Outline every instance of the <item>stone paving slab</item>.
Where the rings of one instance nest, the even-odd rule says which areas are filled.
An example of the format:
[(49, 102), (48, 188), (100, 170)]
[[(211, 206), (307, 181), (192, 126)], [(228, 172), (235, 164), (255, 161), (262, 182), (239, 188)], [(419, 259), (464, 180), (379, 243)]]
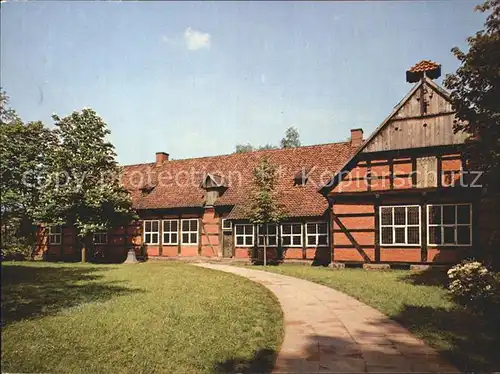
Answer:
[(318, 373), (377, 372), (381, 373), (396, 372), (427, 372), (458, 373), (457, 369), (441, 358), (436, 351), (414, 336), (406, 329), (376, 310), (345, 294), (331, 288), (293, 277), (262, 271), (217, 264), (196, 264), (203, 267), (235, 274), (248, 278), (267, 287), (277, 296), (284, 314), (285, 336), (273, 370), (274, 373)]

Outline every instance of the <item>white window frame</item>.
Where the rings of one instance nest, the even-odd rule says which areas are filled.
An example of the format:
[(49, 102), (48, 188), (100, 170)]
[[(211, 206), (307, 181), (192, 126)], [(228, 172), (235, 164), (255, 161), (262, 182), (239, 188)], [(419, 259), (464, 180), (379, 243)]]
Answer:
[[(143, 243), (147, 245), (158, 245), (160, 240), (160, 220), (144, 220), (143, 223)], [(150, 241), (152, 242), (147, 242), (146, 240), (146, 236), (147, 234), (151, 234), (151, 239), (153, 238), (153, 234), (157, 234), (157, 236), (158, 240), (156, 242)], [(158, 224), (158, 231), (152, 231), (153, 229), (153, 222), (157, 222)], [(147, 222), (151, 223), (151, 231), (146, 231), (146, 223), (149, 223)]]
[[(286, 248), (290, 248), (293, 247), (298, 248), (302, 248), (303, 246), (303, 232), (304, 226), (302, 223), (292, 222), (286, 222), (288, 223), (283, 223), (280, 225), (281, 243), (284, 248), (285, 246), (283, 243), (283, 238), (286, 237), (290, 237), (290, 245), (286, 245)], [(292, 225), (290, 226), (296, 225), (300, 225), (301, 232), (300, 233), (300, 241), (300, 245), (293, 244), (293, 237), (298, 237), (299, 235), (299, 234), (293, 234), (293, 229), (291, 229), (291, 233), (289, 234), (283, 234), (283, 226), (285, 226), (286, 225)]]
[[(468, 247), (472, 246), (473, 241), (472, 230), (473, 222), (472, 218), (473, 212), (471, 203), (450, 203), (446, 204), (428, 204), (426, 207), (427, 233), (427, 245), (434, 247)], [(457, 237), (458, 233), (457, 226), (469, 226), (470, 244), (449, 244), (451, 243), (442, 244), (430, 243), (430, 227), (441, 227), (441, 240), (443, 243), (444, 237), (444, 227), (454, 227), (454, 235), (455, 243), (457, 243)], [(455, 224), (443, 224), (443, 206), (455, 206)], [(458, 211), (457, 206), (469, 206), (469, 212), (470, 212), (468, 224), (458, 224)], [(430, 212), (430, 207), (436, 207), (439, 206), (441, 211), (441, 224), (430, 224), (429, 216)]]
[[(421, 219), (421, 205), (384, 205), (379, 207), (379, 226), (378, 228), (379, 232), (380, 244), (381, 246), (404, 247), (410, 247), (421, 246), (422, 239), (421, 238), (421, 228), (422, 224)], [(400, 208), (405, 207), (405, 224), (403, 225), (399, 224), (395, 225), (394, 208)], [(408, 208), (417, 206), (418, 210), (418, 220), (419, 224), (408, 224)], [(418, 243), (412, 243), (408, 244), (408, 227), (418, 227), (419, 228)], [(383, 208), (391, 208), (392, 212), (392, 224), (388, 225), (382, 223), (382, 212)], [(382, 227), (392, 227), (392, 235), (393, 243), (383, 243)], [(395, 231), (396, 228), (401, 228), (401, 227), (405, 228), (405, 243), (394, 243), (396, 238)]]
[[(62, 243), (62, 226), (58, 225), (54, 226), (49, 226), (48, 229), (48, 244), (51, 245), (61, 245)], [(54, 228), (58, 228), (58, 232), (52, 232)], [(57, 240), (53, 240), (56, 239), (57, 237)]]
[[(165, 245), (178, 245), (179, 241), (179, 220), (177, 219), (164, 219), (166, 220), (162, 220), (162, 244)], [(175, 231), (170, 231), (172, 230), (166, 231), (165, 228), (165, 223), (168, 223), (167, 222), (171, 223), (172, 222), (176, 222), (177, 224), (177, 230)], [(175, 242), (171, 240), (172, 234), (176, 234), (177, 239)], [(168, 237), (168, 241), (164, 239), (166, 239), (166, 237)]]
[[(232, 226), (232, 221), (228, 219), (222, 219), (221, 222), (222, 231), (232, 231), (233, 227)], [(226, 224), (229, 224), (228, 228), (227, 226), (226, 228)]]
[[(101, 231), (93, 233), (93, 243), (97, 245), (104, 245), (108, 244), (108, 235), (107, 231)], [(103, 239), (104, 237), (104, 240), (100, 240)]]
[[(274, 235), (268, 235), (270, 234), (265, 235), (260, 233), (260, 226), (263, 226), (263, 224), (258, 224), (257, 227), (257, 246), (259, 247), (263, 247), (263, 245), (261, 246), (259, 241), (261, 237), (266, 238), (267, 236), (266, 247), (278, 247), (279, 245), (279, 229), (278, 224), (274, 223), (268, 223), (267, 226), (275, 226), (276, 228), (276, 234)], [(274, 236), (276, 239), (276, 245), (269, 245), (268, 242), (269, 242), (268, 238)], [(269, 233), (269, 231), (267, 228), (267, 232)]]
[[(193, 246), (198, 245), (199, 241), (199, 230), (200, 226), (199, 219), (197, 218), (191, 218), (189, 219), (182, 219), (180, 220), (181, 228), (180, 227), (181, 235), (181, 244), (187, 246)], [(183, 223), (187, 221), (189, 222), (193, 221), (196, 221), (196, 231), (192, 231), (190, 228), (191, 224), (189, 223), (189, 230), (185, 231), (183, 229)], [(191, 234), (196, 234), (196, 242), (191, 242)], [(184, 242), (184, 237), (183, 239), (184, 234), (188, 234), (189, 242)]]
[[(329, 233), (328, 222), (324, 221), (320, 221), (316, 222), (306, 222), (305, 226), (306, 240), (306, 247), (328, 247), (329, 245)], [(308, 234), (307, 227), (309, 225), (316, 225), (316, 229), (316, 233), (312, 234)], [(320, 224), (322, 224), (326, 225), (326, 233), (323, 234), (319, 233), (318, 226)], [(319, 244), (319, 237), (322, 236), (326, 236), (326, 244)], [(310, 237), (315, 237), (315, 241), (316, 243), (317, 244), (313, 245), (308, 244), (309, 240), (307, 239)]]
[[(234, 227), (234, 246), (237, 247), (253, 247), (255, 243), (255, 237), (254, 239), (255, 233), (255, 226), (252, 224), (235, 224)], [(246, 234), (245, 231), (245, 227), (252, 227), (251, 234)], [(238, 228), (238, 226), (243, 226), (243, 234), (237, 234)], [(241, 245), (237, 243), (237, 238), (242, 236), (243, 240), (243, 244), (241, 244)], [(246, 239), (247, 237), (251, 237), (251, 244), (244, 244), (246, 243)]]

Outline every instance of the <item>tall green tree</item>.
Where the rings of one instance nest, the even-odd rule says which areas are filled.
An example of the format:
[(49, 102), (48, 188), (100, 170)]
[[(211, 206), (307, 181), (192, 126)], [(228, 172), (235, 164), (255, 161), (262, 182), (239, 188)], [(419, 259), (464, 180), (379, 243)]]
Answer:
[[(497, 207), (496, 211), (500, 210), (500, 54), (500, 0), (490, 0), (475, 8), (481, 12), (489, 12), (483, 30), (478, 31), (475, 35), (468, 38), (469, 51), (465, 52), (456, 47), (451, 50), (461, 63), (455, 73), (447, 76), (444, 83), (451, 92), (452, 103), (456, 113), (455, 131), (465, 131), (471, 135), (471, 141), (466, 144), (466, 149), (473, 169), (484, 172), (482, 182), (486, 189), (486, 193), (489, 203)], [(489, 239), (491, 248), (490, 254), (496, 253), (495, 262), (500, 265), (500, 257), (498, 249), (500, 245), (500, 228), (493, 232)]]
[(298, 131), (295, 127), (290, 127), (286, 130), (285, 137), (280, 141), (281, 148), (290, 148), (301, 147), (300, 138)]
[(1, 242), (2, 251), (4, 255), (11, 255), (15, 254), (26, 255), (34, 254), (36, 227), (34, 223), (34, 213), (40, 201), (39, 177), (45, 173), (47, 165), (47, 158), (52, 149), (54, 137), (49, 129), (45, 128), (41, 122), (32, 122), (24, 124), (17, 114), (9, 105), (9, 101), (5, 92), (0, 92), (0, 184), (2, 229)]
[(263, 157), (253, 171), (253, 185), (250, 202), (252, 202), (248, 213), (248, 217), (251, 222), (258, 225), (263, 232), (264, 238), (264, 265), (267, 265), (268, 226), (268, 224), (277, 224), (284, 218), (284, 209), (279, 200), (277, 189), (278, 177), (277, 166), (270, 162), (268, 158)]
[(120, 183), (121, 170), (116, 161), (114, 147), (106, 138), (110, 133), (105, 122), (97, 114), (94, 110), (86, 108), (79, 112), (75, 111), (64, 119), (54, 114), (55, 128), (54, 132), (57, 137), (57, 141), (49, 161), (49, 172), (48, 177), (42, 187), (42, 197), (38, 216), (41, 222), (51, 225), (56, 225), (66, 223), (74, 228), (80, 240), (82, 262), (87, 262), (87, 249), (93, 250), (92, 234), (101, 230), (126, 224), (136, 217), (132, 207), (129, 194)]

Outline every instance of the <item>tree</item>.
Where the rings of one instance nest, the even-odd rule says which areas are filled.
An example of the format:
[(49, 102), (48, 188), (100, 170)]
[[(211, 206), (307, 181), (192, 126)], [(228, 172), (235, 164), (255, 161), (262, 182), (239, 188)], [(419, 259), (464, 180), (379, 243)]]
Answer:
[[(484, 29), (478, 32), (473, 36), (468, 38), (469, 51), (465, 53), (456, 47), (451, 50), (461, 63), (461, 64), (455, 73), (447, 76), (444, 83), (451, 92), (452, 105), (456, 111), (457, 120), (454, 126), (455, 132), (464, 131), (470, 134), (471, 141), (467, 142), (465, 151), (470, 160), (471, 168), (483, 171), (483, 182), (489, 202), (497, 207), (496, 211), (500, 210), (500, 201), (499, 197), (500, 189), (500, 0), (490, 0), (475, 8), (482, 13), (491, 9), (491, 13), (487, 16)], [(500, 235), (498, 229), (491, 236), (489, 241), (493, 251), (500, 245)]]
[(284, 211), (283, 207), (279, 202), (278, 194), (276, 190), (278, 179), (277, 167), (273, 164), (265, 157), (263, 157), (253, 171), (253, 187), (250, 201), (252, 201), (248, 214), (250, 222), (262, 227), (264, 238), (264, 265), (267, 265), (267, 241), (268, 243), (267, 228), (268, 224), (273, 223), (278, 223), (284, 218)]
[(249, 143), (245, 144), (237, 144), (235, 148), (235, 153), (242, 153), (251, 152), (255, 150), (253, 146)]
[(39, 186), (38, 182), (39, 178), (45, 171), (47, 164), (47, 156), (51, 151), (54, 137), (49, 129), (45, 128), (41, 122), (32, 122), (24, 124), (14, 110), (8, 106), (9, 101), (7, 96), (4, 92), (0, 92), (1, 106), (0, 111), (0, 182), (2, 230), (1, 241), (1, 247), (4, 255), (32, 255), (35, 248), (35, 240), (36, 228), (34, 224), (34, 212), (40, 201)]
[(49, 162), (49, 177), (43, 185), (41, 202), (38, 216), (41, 222), (50, 225), (56, 225), (66, 223), (74, 228), (80, 240), (82, 262), (87, 262), (87, 249), (93, 247), (92, 242), (93, 233), (104, 229), (127, 224), (136, 217), (131, 205), (131, 200), (129, 194), (120, 183), (121, 170), (115, 159), (116, 155), (112, 144), (107, 141), (105, 137), (111, 133), (105, 123), (92, 109), (85, 108), (80, 112), (75, 112), (64, 118), (53, 115), (56, 127), (54, 131), (58, 140), (51, 155)]
[(281, 141), (281, 148), (291, 148), (300, 147), (301, 145), (298, 130), (294, 127), (289, 127), (286, 131), (285, 136)]
[[(300, 142), (298, 130), (293, 127), (289, 127), (286, 131), (285, 136), (281, 141), (281, 148), (289, 148), (300, 147), (301, 143)], [(255, 147), (249, 143), (245, 144), (237, 144), (235, 148), (235, 153), (242, 153), (255, 151), (260, 150), (268, 150), (277, 149), (280, 148), (272, 144), (267, 144)]]

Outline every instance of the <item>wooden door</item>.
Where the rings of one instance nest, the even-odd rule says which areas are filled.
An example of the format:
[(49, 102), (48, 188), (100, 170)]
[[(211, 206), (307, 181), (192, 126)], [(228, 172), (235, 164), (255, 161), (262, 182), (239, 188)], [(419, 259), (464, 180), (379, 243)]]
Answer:
[(232, 232), (225, 231), (224, 233), (223, 231), (223, 257), (227, 258), (232, 257), (233, 257), (233, 241), (234, 243)]

